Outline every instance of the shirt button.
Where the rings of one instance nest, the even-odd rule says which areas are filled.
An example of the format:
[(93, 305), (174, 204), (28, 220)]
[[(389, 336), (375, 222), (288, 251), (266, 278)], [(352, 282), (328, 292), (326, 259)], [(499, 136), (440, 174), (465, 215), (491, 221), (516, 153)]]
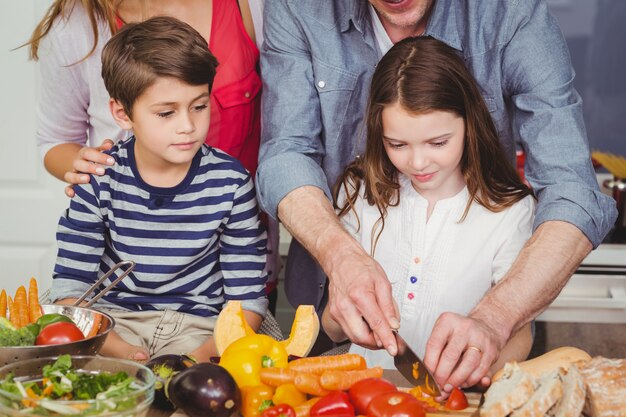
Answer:
[(418, 278), (415, 276), (411, 276), (410, 278), (410, 282), (414, 284), (417, 282)]
[(407, 296), (409, 300), (413, 300), (414, 298), (414, 294), (411, 292), (410, 294), (409, 292)]
[(324, 88), (326, 84), (325, 81), (319, 81), (318, 83), (318, 87), (320, 88)]
[(419, 264), (420, 263), (420, 259), (419, 257), (415, 257), (414, 260), (413, 260), (415, 264)]
[(161, 207), (163, 204), (163, 199), (159, 198), (155, 199), (154, 203), (156, 207)]
[(245, 97), (246, 98), (250, 98), (251, 95), (250, 92), (246, 91), (244, 95)]

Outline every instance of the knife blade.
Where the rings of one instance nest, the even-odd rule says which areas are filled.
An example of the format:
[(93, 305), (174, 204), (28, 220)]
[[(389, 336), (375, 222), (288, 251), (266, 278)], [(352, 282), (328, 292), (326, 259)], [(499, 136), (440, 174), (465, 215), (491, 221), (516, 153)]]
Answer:
[(411, 385), (421, 387), (423, 392), (436, 398), (440, 396), (441, 392), (433, 376), (422, 361), (409, 346), (396, 330), (394, 331), (397, 342), (398, 352), (394, 359), (394, 364), (396, 368), (407, 380)]

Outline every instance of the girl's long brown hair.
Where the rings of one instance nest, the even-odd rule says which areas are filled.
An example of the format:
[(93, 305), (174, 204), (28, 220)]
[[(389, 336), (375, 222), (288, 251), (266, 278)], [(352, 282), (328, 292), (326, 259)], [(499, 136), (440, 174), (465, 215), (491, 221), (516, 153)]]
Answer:
[[(366, 148), (364, 156), (349, 164), (333, 189), (334, 203), (340, 217), (352, 210), (360, 192), (362, 182), (365, 200), (371, 205), (376, 205), (381, 217), (374, 228), (380, 227), (376, 240), (382, 231), (388, 207), (399, 205), (399, 187), (397, 170), (388, 158), (383, 141), (382, 111), (385, 107), (397, 103), (410, 113), (421, 114), (433, 111), (450, 111), (465, 119), (466, 134), (461, 167), (470, 197), (460, 222), (465, 218), (473, 201), (494, 212), (501, 211), (533, 193), (521, 180), (506, 156), (498, 138), (496, 127), (483, 100), (476, 82), (455, 50), (438, 40), (428, 37), (406, 38), (394, 45), (378, 64), (373, 76), (366, 114)], [(338, 196), (342, 188), (346, 194), (345, 201), (338, 201)]]
[(50, 7), (40, 22), (35, 28), (29, 40), (23, 45), (30, 45), (29, 57), (37, 61), (40, 42), (49, 32), (54, 22), (58, 18), (68, 18), (74, 6), (79, 2), (82, 4), (89, 18), (91, 25), (94, 38), (94, 43), (91, 49), (81, 61), (89, 57), (95, 50), (99, 38), (98, 25), (98, 20), (102, 20), (107, 22), (112, 34), (117, 31), (115, 9), (121, 0), (56, 0)]

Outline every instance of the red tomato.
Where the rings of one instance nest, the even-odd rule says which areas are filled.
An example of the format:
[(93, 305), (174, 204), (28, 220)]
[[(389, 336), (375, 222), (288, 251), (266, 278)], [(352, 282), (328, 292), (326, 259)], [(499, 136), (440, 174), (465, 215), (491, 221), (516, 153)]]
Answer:
[(370, 401), (379, 394), (390, 392), (396, 392), (397, 390), (396, 386), (390, 382), (382, 378), (367, 378), (352, 385), (349, 389), (348, 394), (351, 402), (355, 407), (359, 414), (365, 414)]
[(75, 324), (66, 322), (58, 322), (46, 326), (41, 330), (36, 339), (36, 345), (47, 345), (64, 344), (85, 339), (81, 331)]
[(399, 391), (397, 392), (389, 392), (378, 395), (372, 399), (367, 408), (367, 417), (425, 417), (426, 413), (421, 403), (415, 397), (408, 393)]
[(468, 407), (468, 402), (466, 397), (464, 393), (456, 386), (452, 391), (450, 395), (445, 404), (445, 409), (452, 410), (462, 410)]

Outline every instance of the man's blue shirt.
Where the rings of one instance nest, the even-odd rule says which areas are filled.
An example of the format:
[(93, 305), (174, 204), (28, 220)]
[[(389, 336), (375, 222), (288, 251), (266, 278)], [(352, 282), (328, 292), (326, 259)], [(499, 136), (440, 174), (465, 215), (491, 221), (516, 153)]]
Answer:
[[(614, 224), (617, 213), (614, 200), (600, 192), (591, 163), (582, 112), (582, 101), (573, 84), (574, 73), (565, 41), (557, 24), (543, 0), (486, 1), (436, 0), (424, 35), (439, 39), (457, 50), (476, 79), (495, 123), (503, 146), (513, 162), (517, 146), (526, 152), (525, 174), (538, 198), (538, 202), (534, 227), (551, 220), (565, 221), (577, 226), (596, 247)], [(365, 126), (363, 122), (372, 73), (381, 56), (373, 32), (367, 0), (268, 0), (265, 5), (264, 24), (265, 40), (261, 55), (261, 67), (264, 85), (262, 138), (257, 183), (259, 200), (263, 209), (275, 217), (279, 202), (290, 192), (299, 187), (309, 185), (321, 188), (329, 198), (331, 189), (346, 165), (365, 149)], [(301, 268), (302, 247), (290, 251), (299, 266), (298, 274), (309, 274)], [(321, 285), (325, 277), (318, 270), (316, 282)]]

